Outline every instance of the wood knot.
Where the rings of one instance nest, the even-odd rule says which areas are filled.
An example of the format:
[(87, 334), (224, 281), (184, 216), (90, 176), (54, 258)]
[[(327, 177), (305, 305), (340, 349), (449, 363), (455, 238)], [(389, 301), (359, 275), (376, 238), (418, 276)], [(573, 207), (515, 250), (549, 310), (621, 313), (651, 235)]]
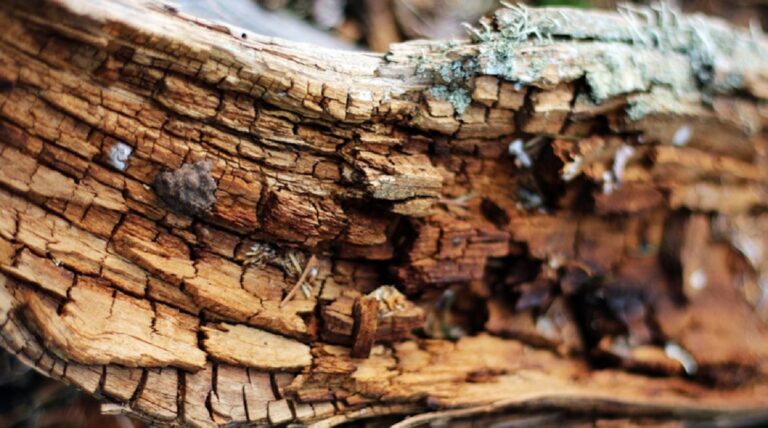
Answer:
[(191, 164), (186, 164), (174, 171), (163, 172), (156, 177), (154, 185), (156, 192), (168, 208), (177, 213), (194, 216), (201, 216), (207, 213), (216, 201), (215, 192), (218, 186), (211, 175), (211, 161), (199, 161)]

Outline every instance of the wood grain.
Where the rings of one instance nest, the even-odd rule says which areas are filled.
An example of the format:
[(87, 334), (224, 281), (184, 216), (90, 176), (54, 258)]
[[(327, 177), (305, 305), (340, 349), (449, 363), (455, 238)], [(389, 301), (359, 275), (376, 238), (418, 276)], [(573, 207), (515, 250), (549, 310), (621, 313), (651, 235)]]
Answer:
[[(671, 33), (668, 44), (651, 44), (632, 28), (636, 15), (568, 10), (523, 10), (539, 31), (519, 40), (499, 39), (508, 25), (521, 22), (523, 9), (501, 9), (472, 40), (452, 43), (422, 41), (391, 45), (385, 55), (336, 51), (250, 35), (185, 15), (156, 1), (5, 1), (0, 7), (0, 199), (0, 345), (37, 370), (99, 397), (109, 408), (165, 425), (216, 426), (298, 423), (329, 426), (359, 419), (422, 414), (404, 425), (490, 413), (524, 413), (555, 408), (569, 414), (593, 412), (699, 422), (719, 417), (765, 417), (768, 364), (768, 252), (766, 202), (768, 62), (766, 39), (711, 19), (650, 10), (684, 30), (694, 23), (716, 42), (718, 60), (707, 64)], [(203, 161), (210, 168), (172, 188), (191, 194), (157, 196), (157, 176)], [(173, 205), (176, 196), (194, 197), (202, 182), (214, 198), (190, 212)], [(659, 25), (639, 21), (649, 32)]]

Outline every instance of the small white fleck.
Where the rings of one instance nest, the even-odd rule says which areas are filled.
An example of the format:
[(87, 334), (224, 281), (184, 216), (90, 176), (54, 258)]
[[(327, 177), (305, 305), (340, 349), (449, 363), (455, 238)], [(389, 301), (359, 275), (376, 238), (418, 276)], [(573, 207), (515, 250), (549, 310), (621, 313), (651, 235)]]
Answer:
[(602, 178), (603, 178), (603, 194), (608, 195), (612, 193), (617, 187), (614, 181), (613, 174), (609, 171), (604, 171)]
[(513, 89), (518, 92), (522, 90), (523, 86), (521, 82), (517, 82), (513, 85)]
[(127, 162), (131, 155), (134, 148), (122, 142), (118, 142), (110, 148), (108, 156), (108, 161), (111, 166), (121, 171), (125, 170), (127, 166)]
[(521, 139), (516, 139), (512, 142), (511, 142), (508, 148), (509, 154), (515, 157), (519, 167), (530, 168), (533, 163), (531, 159), (527, 153), (524, 149), (524, 141)]
[(467, 336), (467, 332), (462, 328), (458, 326), (451, 326), (448, 330), (447, 338), (452, 339), (458, 339)]
[(629, 342), (626, 336), (620, 336), (616, 338), (616, 340), (612, 341), (610, 349), (612, 353), (623, 358), (631, 358), (632, 352)]
[(733, 233), (731, 239), (731, 241), (738, 250), (754, 265), (761, 265), (764, 256), (764, 252), (762, 244), (762, 237), (760, 236), (755, 237), (742, 234), (737, 234)]
[(583, 158), (579, 155), (575, 155), (573, 161), (567, 164), (563, 168), (562, 177), (564, 181), (569, 181), (573, 179), (579, 175), (581, 171), (582, 162)]
[(617, 184), (622, 182), (623, 178), (624, 170), (631, 157), (635, 152), (634, 148), (628, 145), (624, 144), (616, 151), (614, 159), (613, 168), (612, 168), (614, 177)]
[(559, 269), (563, 264), (563, 261), (561, 256), (556, 254), (554, 255), (553, 255), (549, 258), (547, 263), (549, 267), (555, 270)]
[(365, 90), (353, 90), (355, 91), (350, 91), (349, 96), (354, 100), (366, 101), (368, 102), (373, 101), (373, 96), (372, 92)]
[(664, 349), (665, 353), (668, 357), (677, 361), (681, 364), (685, 372), (690, 375), (694, 374), (698, 369), (698, 365), (697, 363), (691, 354), (679, 345), (673, 342), (667, 342)]
[(537, 318), (535, 327), (537, 331), (545, 337), (553, 338), (558, 336), (558, 332), (556, 327), (552, 320), (545, 316), (540, 316), (542, 317)]
[(691, 286), (694, 290), (702, 290), (707, 284), (707, 277), (705, 273), (701, 269), (697, 269), (689, 275), (689, 282)]
[(675, 146), (683, 146), (687, 144), (692, 136), (693, 131), (689, 125), (684, 125), (677, 129), (673, 137), (672, 141)]

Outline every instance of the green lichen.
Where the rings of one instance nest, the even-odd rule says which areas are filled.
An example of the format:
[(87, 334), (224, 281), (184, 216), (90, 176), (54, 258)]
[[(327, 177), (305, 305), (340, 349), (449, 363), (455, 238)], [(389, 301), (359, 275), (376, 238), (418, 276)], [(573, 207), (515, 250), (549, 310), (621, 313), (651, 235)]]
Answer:
[(433, 87), (429, 91), (430, 95), (438, 99), (445, 100), (451, 103), (456, 113), (460, 116), (464, 113), (471, 102), (471, 96), (468, 90), (462, 87), (452, 87), (441, 85)]
[(636, 62), (635, 55), (631, 50), (609, 51), (596, 53), (593, 61), (585, 66), (585, 77), (590, 90), (588, 96), (594, 103), (599, 104), (618, 94), (622, 94), (645, 91), (649, 84), (649, 77), (642, 61)]
[[(506, 5), (506, 13), (496, 14), (495, 19), (491, 20), (486, 18), (481, 20), (479, 28), (468, 27), (469, 33), (475, 43), (479, 44), (478, 63), (482, 65), (483, 73), (500, 77), (506, 80), (516, 80), (520, 64), (515, 53), (517, 47), (529, 42), (541, 45), (551, 43), (554, 31), (562, 25), (563, 15), (558, 18), (536, 14), (531, 14), (525, 5)], [(529, 64), (526, 68), (528, 80), (535, 80), (546, 65), (546, 60), (538, 59), (535, 63)]]
[(698, 105), (702, 99), (693, 97), (689, 94), (686, 96), (682, 96), (667, 88), (661, 87), (657, 87), (652, 89), (649, 93), (639, 94), (631, 98), (625, 111), (628, 118), (634, 121), (639, 120), (651, 114), (658, 112), (668, 112), (673, 111), (682, 114), (688, 111), (691, 105)]
[[(691, 69), (691, 73), (704, 93), (726, 92), (742, 89), (744, 84), (743, 72), (753, 65), (757, 59), (765, 56), (766, 52), (758, 41), (764, 38), (761, 32), (747, 32), (730, 26), (721, 21), (696, 15), (690, 16), (683, 16), (680, 10), (672, 6), (667, 2), (663, 1), (648, 7), (634, 7), (626, 4), (618, 10), (624, 16), (633, 44), (666, 52), (674, 52), (684, 55), (688, 58)], [(718, 68), (723, 63), (727, 69)], [(736, 67), (737, 71), (729, 70)]]
[[(519, 67), (514, 54), (516, 46), (533, 39), (542, 44), (551, 42), (551, 28), (559, 24), (556, 20), (549, 18), (537, 18), (531, 17), (526, 7), (519, 5), (504, 5), (513, 12), (503, 15), (502, 22), (495, 23), (486, 17), (480, 20), (480, 28), (466, 26), (471, 39), (479, 47), (476, 56), (464, 56), (458, 59), (448, 60), (439, 64), (431, 64), (428, 59), (417, 62), (416, 72), (422, 75), (431, 75), (437, 86), (430, 89), (430, 94), (438, 98), (448, 100), (454, 107), (456, 114), (462, 115), (471, 102), (471, 87), (473, 78), (479, 74), (499, 76), (507, 80), (515, 80), (515, 74)], [(545, 66), (543, 59), (542, 62), (534, 64), (530, 68), (533, 74), (538, 74)], [(448, 58), (451, 50), (458, 45), (445, 45), (442, 56)]]
[(566, 19), (562, 14), (560, 19), (541, 14), (531, 14), (526, 6), (518, 4), (514, 5), (504, 4), (508, 13), (496, 14), (495, 20), (484, 18), (479, 21), (480, 28), (466, 26), (474, 42), (481, 43), (500, 41), (506, 44), (518, 45), (534, 38), (538, 43), (546, 43), (551, 42), (554, 31), (562, 25), (561, 19)]
[(438, 85), (430, 89), (430, 94), (436, 98), (449, 101), (452, 105), (456, 114), (462, 116), (466, 109), (471, 104), (471, 97), (469, 88), (472, 79), (477, 72), (477, 63), (475, 59), (471, 57), (464, 57), (440, 65), (435, 69), (434, 79)]
[(471, 57), (464, 57), (439, 66), (437, 69), (438, 82), (445, 85), (464, 84), (469, 82), (475, 75), (477, 71), (477, 61)]
[(422, 54), (416, 59), (416, 64), (415, 71), (418, 76), (429, 77), (431, 70), (431, 63), (429, 59), (426, 54)]
[[(744, 76), (757, 67), (754, 62), (766, 55), (762, 32), (750, 34), (714, 19), (697, 16), (685, 16), (665, 1), (649, 6), (622, 5), (619, 9), (622, 21), (603, 18), (598, 14), (576, 10), (530, 9), (521, 5), (508, 5), (495, 13), (493, 17), (481, 19), (476, 27), (467, 26), (472, 45), (445, 45), (442, 58), (418, 64), (417, 71), (433, 79), (436, 89), (433, 93), (451, 101), (460, 116), (469, 102), (474, 76), (489, 75), (520, 84), (538, 84), (553, 75), (558, 81), (574, 80), (584, 76), (589, 86), (591, 99), (597, 104), (621, 94), (644, 92), (655, 86), (665, 86), (678, 93), (697, 91), (705, 94), (728, 93), (744, 89), (746, 84)], [(551, 56), (543, 56), (540, 51), (529, 55), (533, 46), (550, 44), (555, 39), (574, 42), (570, 48), (554, 49)], [(680, 67), (690, 67), (690, 73), (679, 73)], [(619, 49), (616, 43), (623, 43), (630, 48)], [(573, 55), (582, 58), (581, 62), (572, 61)], [(633, 114), (640, 114), (643, 109), (639, 107)], [(660, 61), (661, 56), (668, 58), (668, 62)], [(581, 40), (597, 43), (575, 43)], [(612, 43), (601, 47), (600, 42)]]
[(634, 7), (630, 5), (624, 5), (617, 10), (624, 18), (633, 44), (668, 52), (675, 52), (683, 54), (689, 58), (692, 74), (703, 86), (711, 84), (716, 59), (718, 54), (711, 30), (705, 22), (682, 16), (681, 12), (666, 2), (660, 2), (651, 7)]
[(516, 72), (517, 68), (512, 47), (503, 41), (491, 41), (481, 48), (479, 58), (484, 62), (484, 71), (488, 74), (502, 77), (508, 80), (512, 79)]

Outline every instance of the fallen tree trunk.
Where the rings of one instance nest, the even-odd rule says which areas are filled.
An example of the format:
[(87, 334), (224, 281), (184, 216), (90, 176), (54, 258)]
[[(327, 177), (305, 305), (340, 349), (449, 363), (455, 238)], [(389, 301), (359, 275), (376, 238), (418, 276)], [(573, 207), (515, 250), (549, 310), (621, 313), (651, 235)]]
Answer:
[(193, 425), (315, 423), (323, 427), (361, 418), (422, 414), (401, 423), (401, 427), (475, 415), (547, 410), (690, 420), (763, 417), (766, 409), (768, 218), (765, 214), (768, 69), (765, 39), (708, 18), (682, 16), (666, 7), (613, 13), (504, 8), (461, 43), (417, 42), (394, 45), (386, 56), (335, 51), (248, 36), (236, 30), (195, 19), (153, 2), (63, 0), (55, 2), (5, 2), (0, 8), (0, 234), (0, 345), (44, 374), (78, 386), (103, 400), (105, 410), (129, 413), (158, 423)]

